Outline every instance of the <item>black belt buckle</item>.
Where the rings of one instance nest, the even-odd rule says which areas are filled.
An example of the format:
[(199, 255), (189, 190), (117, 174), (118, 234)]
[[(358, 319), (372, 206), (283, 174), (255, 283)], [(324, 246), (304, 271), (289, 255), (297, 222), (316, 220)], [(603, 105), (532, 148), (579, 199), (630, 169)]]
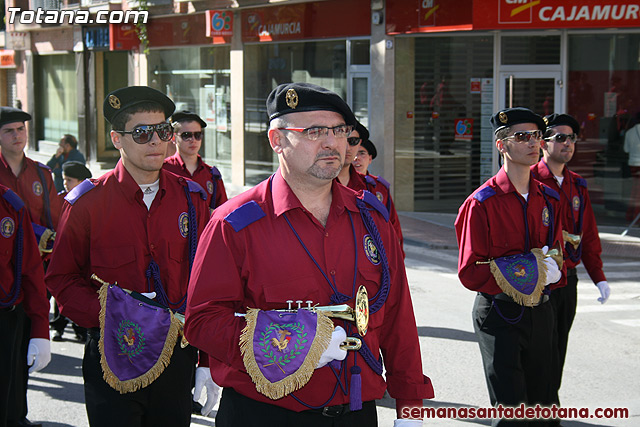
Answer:
[(334, 406), (329, 406), (322, 408), (322, 415), (328, 417), (337, 417), (342, 415), (347, 412), (348, 412), (348, 406), (346, 405), (336, 405)]
[(0, 311), (5, 312), (12, 312), (16, 307), (17, 306), (13, 305), (12, 306), (0, 308), (2, 309)]

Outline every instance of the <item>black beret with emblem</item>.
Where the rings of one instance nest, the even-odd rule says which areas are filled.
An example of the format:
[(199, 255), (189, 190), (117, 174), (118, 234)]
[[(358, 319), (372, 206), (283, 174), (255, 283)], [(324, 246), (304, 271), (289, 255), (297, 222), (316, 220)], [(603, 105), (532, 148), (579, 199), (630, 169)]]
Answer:
[(374, 144), (369, 140), (363, 140), (361, 144), (362, 147), (365, 148), (372, 157), (372, 159), (375, 159), (377, 155), (377, 151)]
[(269, 122), (274, 119), (280, 116), (291, 113), (324, 110), (337, 112), (343, 116), (346, 124), (356, 126), (356, 119), (351, 109), (345, 101), (337, 94), (325, 88), (309, 83), (288, 83), (277, 86), (268, 96), (266, 103), (268, 118)]
[(136, 105), (149, 102), (154, 102), (160, 105), (165, 114), (165, 118), (169, 118), (175, 110), (175, 105), (171, 99), (158, 90), (145, 86), (130, 86), (118, 89), (108, 94), (103, 103), (103, 112), (106, 119), (111, 123), (118, 114)]
[(82, 181), (92, 177), (92, 173), (83, 163), (76, 161), (67, 161), (62, 165), (63, 173), (68, 177), (74, 178)]
[(357, 131), (362, 141), (369, 139), (370, 134), (366, 127), (356, 120), (356, 122), (354, 130)]
[(0, 109), (0, 128), (6, 124), (14, 123), (19, 122), (23, 122), (31, 120), (32, 116), (26, 112), (16, 108), (6, 106), (2, 106)]
[(548, 115), (544, 117), (544, 121), (547, 129), (557, 126), (565, 125), (571, 127), (575, 134), (580, 134), (580, 125), (578, 121), (573, 117), (567, 114), (563, 114), (553, 113), (555, 114)]
[(199, 116), (197, 114), (187, 110), (183, 110), (176, 112), (171, 116), (170, 120), (172, 124), (174, 123), (186, 121), (193, 121), (198, 122), (201, 126), (203, 128), (207, 127), (207, 123)]
[(527, 108), (521, 107), (515, 107), (513, 108), (509, 108), (499, 111), (498, 113), (491, 117), (490, 121), (494, 131), (494, 133), (501, 129), (522, 123), (533, 123), (537, 125), (539, 129), (544, 131), (545, 127), (546, 127), (542, 117)]

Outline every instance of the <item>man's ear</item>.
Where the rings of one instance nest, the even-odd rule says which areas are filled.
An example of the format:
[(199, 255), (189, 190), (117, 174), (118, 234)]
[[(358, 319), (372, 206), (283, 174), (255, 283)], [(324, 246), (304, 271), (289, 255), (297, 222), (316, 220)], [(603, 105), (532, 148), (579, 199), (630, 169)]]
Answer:
[(504, 141), (501, 139), (497, 139), (495, 143), (496, 145), (496, 147), (500, 153), (504, 153), (506, 151), (504, 145)]
[(121, 138), (123, 135), (111, 129), (110, 134), (111, 140), (114, 147), (119, 150), (123, 147), (122, 146)]
[(268, 132), (268, 137), (272, 150), (277, 154), (281, 154), (283, 149), (282, 146), (283, 135), (281, 131), (271, 128)]

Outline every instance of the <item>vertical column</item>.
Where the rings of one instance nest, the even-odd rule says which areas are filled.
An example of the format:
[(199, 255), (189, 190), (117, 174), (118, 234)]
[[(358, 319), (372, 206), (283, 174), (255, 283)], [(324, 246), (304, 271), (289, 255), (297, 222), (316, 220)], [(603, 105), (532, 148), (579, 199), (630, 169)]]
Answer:
[(241, 12), (234, 12), (234, 22), (230, 53), (230, 79), (231, 123), (231, 156), (232, 184), (235, 186), (242, 186), (245, 184), (244, 139), (244, 131), (245, 127), (244, 120), (244, 57), (241, 28)]

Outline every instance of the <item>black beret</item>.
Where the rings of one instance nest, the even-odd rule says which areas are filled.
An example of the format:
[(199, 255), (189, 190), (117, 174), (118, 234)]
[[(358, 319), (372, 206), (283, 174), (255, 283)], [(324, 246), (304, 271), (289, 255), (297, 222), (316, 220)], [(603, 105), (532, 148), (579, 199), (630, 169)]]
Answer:
[(84, 180), (92, 177), (91, 171), (83, 164), (81, 162), (73, 161), (69, 161), (64, 163), (62, 167), (64, 175), (73, 178), (80, 180)]
[(103, 112), (106, 119), (111, 123), (118, 114), (129, 108), (142, 103), (151, 102), (155, 102), (159, 104), (164, 112), (166, 118), (170, 117), (175, 110), (175, 105), (171, 99), (158, 90), (145, 86), (131, 86), (118, 89), (108, 94), (103, 103)]
[(544, 130), (546, 126), (541, 116), (538, 115), (529, 109), (522, 107), (516, 107), (512, 108), (508, 108), (503, 110), (491, 117), (490, 121), (493, 127), (494, 133), (503, 128), (522, 123), (533, 123), (537, 125), (540, 130)]
[(374, 144), (371, 141), (367, 139), (362, 142), (361, 146), (365, 148), (372, 157), (372, 159), (375, 159), (377, 155), (377, 151)]
[(543, 120), (546, 124), (546, 128), (548, 129), (552, 127), (564, 125), (571, 127), (575, 134), (580, 134), (580, 125), (577, 120), (573, 117), (567, 114), (559, 114), (555, 113), (550, 115), (545, 116)]
[(366, 127), (362, 125), (359, 121), (356, 120), (356, 122), (354, 130), (357, 131), (362, 141), (369, 139), (370, 134)]
[(0, 109), (0, 128), (6, 124), (18, 122), (23, 122), (31, 120), (32, 116), (22, 110), (11, 107), (6, 106), (2, 106)]
[(356, 119), (351, 109), (345, 101), (337, 94), (325, 88), (309, 83), (288, 83), (277, 86), (269, 95), (266, 102), (267, 111), (269, 122), (274, 119), (280, 116), (291, 113), (324, 110), (333, 111), (341, 114), (344, 118), (346, 124), (355, 126)]
[(174, 123), (186, 121), (193, 121), (198, 122), (201, 126), (203, 128), (207, 127), (207, 123), (195, 113), (185, 110), (180, 111), (176, 112), (171, 116), (170, 120), (172, 124)]

